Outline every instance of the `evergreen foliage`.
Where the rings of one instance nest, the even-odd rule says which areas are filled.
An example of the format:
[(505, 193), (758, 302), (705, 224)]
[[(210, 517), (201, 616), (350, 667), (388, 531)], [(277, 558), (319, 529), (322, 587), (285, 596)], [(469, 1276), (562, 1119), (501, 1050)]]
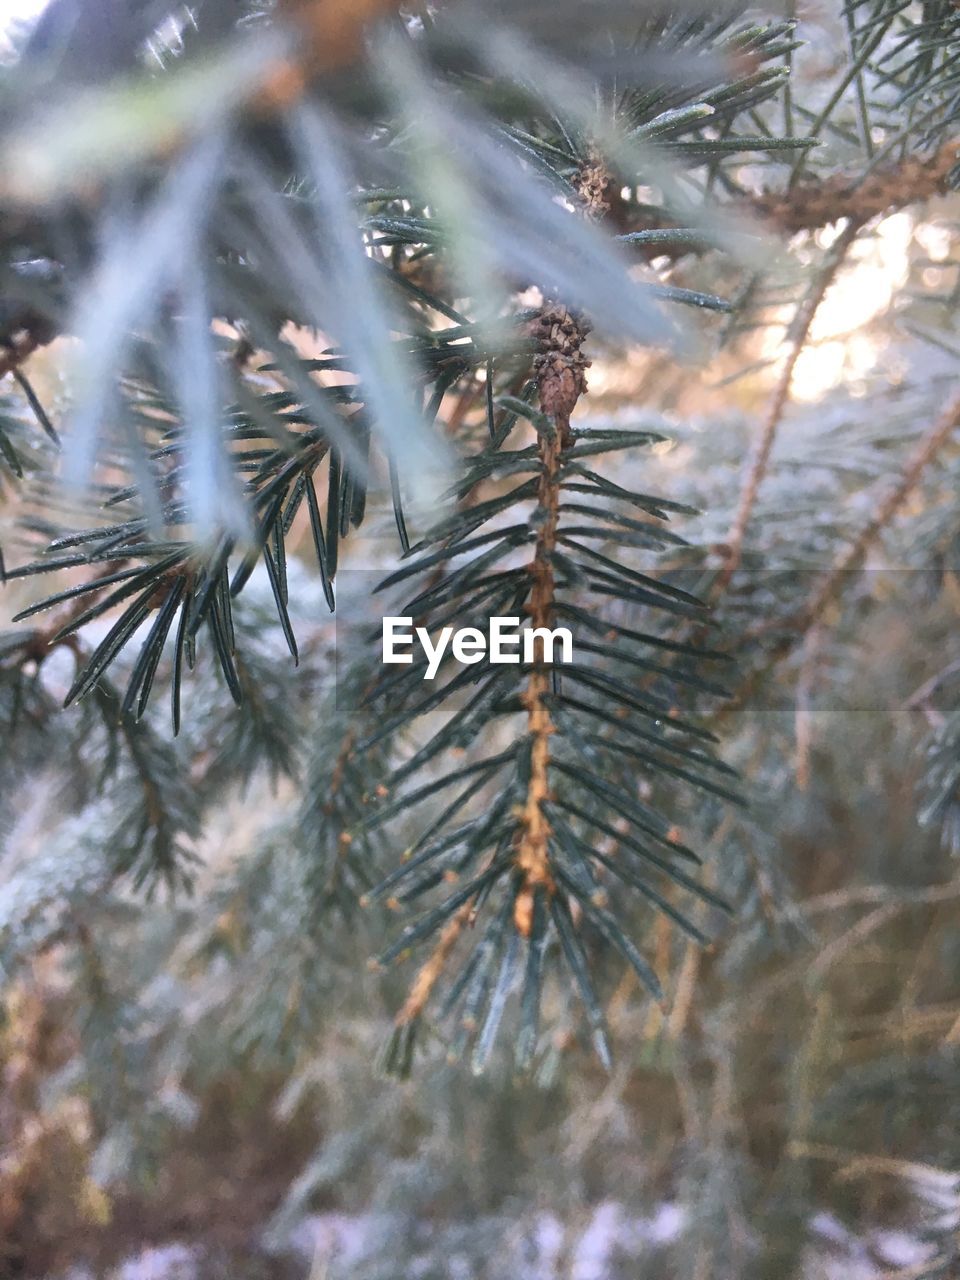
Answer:
[[(209, 779), (211, 790), (262, 765), (290, 773), (295, 756), (286, 700), (257, 669), (234, 614), (257, 564), (265, 566), (280, 628), (294, 664), (300, 655), (290, 612), (286, 543), (306, 510), (324, 594), (332, 608), (341, 544), (365, 520), (369, 482), (387, 467), (404, 565), (383, 583), (422, 579), (407, 607), (431, 626), (511, 612), (539, 627), (570, 619), (583, 660), (563, 672), (468, 669), (424, 693), (418, 665), (369, 689), (389, 710), (349, 753), (369, 796), (368, 749), (388, 750), (423, 712), (452, 707), (425, 747), (389, 770), (377, 812), (341, 811), (353, 880), (380, 876), (363, 834), (443, 791), (467, 783), (416, 836), (377, 891), (405, 904), (451, 879), (458, 887), (404, 929), (385, 961), (441, 932), (398, 1019), (398, 1065), (407, 1066), (413, 1028), (463, 926), (485, 920), (454, 984), (487, 1052), (521, 965), (519, 1064), (533, 1059), (545, 967), (562, 953), (605, 1062), (610, 1058), (581, 928), (622, 953), (657, 999), (661, 984), (607, 904), (604, 867), (701, 940), (704, 935), (657, 888), (659, 877), (721, 904), (689, 874), (698, 859), (667, 816), (635, 795), (638, 772), (731, 796), (726, 768), (699, 747), (713, 738), (678, 706), (678, 687), (720, 691), (697, 667), (702, 649), (643, 629), (650, 610), (697, 618), (701, 604), (690, 594), (599, 549), (612, 541), (644, 561), (678, 537), (663, 526), (678, 504), (625, 490), (594, 468), (603, 455), (656, 442), (650, 431), (574, 431), (569, 418), (586, 386), (583, 341), (594, 324), (613, 337), (673, 347), (686, 341), (676, 306), (729, 311), (722, 298), (630, 272), (631, 254), (745, 240), (716, 218), (685, 176), (753, 152), (778, 161), (815, 141), (774, 135), (755, 113), (781, 89), (792, 27), (662, 14), (639, 21), (616, 7), (565, 28), (584, 69), (542, 32), (535, 6), (493, 15), (464, 6), (389, 22), (372, 35), (359, 88), (311, 64), (328, 58), (325, 6), (282, 20), (261, 15), (253, 38), (210, 51), (203, 12), (168, 23), (158, 65), (131, 83), (97, 74), (72, 123), (83, 153), (65, 153), (64, 130), (86, 72), (79, 31), (55, 48), (56, 6), (45, 15), (10, 72), (12, 205), (19, 213), (8, 277), (32, 284), (10, 304), (29, 308), (27, 340), (68, 329), (83, 344), (62, 469), (86, 481), (96, 458), (100, 520), (49, 509), (27, 526), (35, 557), (8, 569), (10, 578), (84, 569), (82, 580), (36, 599), (15, 620), (55, 619), (14, 644), (12, 668), (66, 645), (76, 661), (64, 704), (93, 700), (145, 788), (145, 803), (124, 821), (137, 853), (115, 857), (118, 874), (135, 860), (137, 881), (189, 879), (197, 808), (182, 805), (145, 714), (169, 651), (173, 733), (181, 731), (184, 682), (206, 646), (243, 717)], [(430, 426), (448, 395), (485, 396), (488, 443), (443, 438)], [(421, 502), (449, 482), (454, 509), (410, 547), (403, 492)], [(55, 77), (69, 85), (39, 117), (21, 125), (15, 109)], [(288, 337), (290, 323), (318, 330), (334, 342), (320, 358), (303, 359)], [(27, 508), (52, 495), (46, 462), (29, 477), (20, 500)], [(216, 77), (247, 66), (245, 98), (223, 103)], [(94, 133), (104, 111), (127, 133), (106, 153)], [(436, 761), (473, 743), (481, 757), (436, 777)], [(591, 595), (628, 611), (605, 622), (584, 606)], [(640, 198), (638, 178), (650, 171), (663, 190), (659, 204)], [(515, 292), (535, 285), (546, 302), (518, 313)], [(190, 121), (178, 113), (197, 101), (206, 77), (206, 110)], [(47, 246), (64, 235), (72, 250), (51, 263)], [(106, 616), (112, 621), (89, 647), (80, 638)], [(617, 861), (596, 846), (606, 836), (625, 850)], [(637, 26), (629, 55), (610, 41)], [(32, 396), (53, 452), (59, 437)], [(288, 103), (284, 80), (311, 75)], [(509, 447), (526, 423), (537, 442)], [(137, 108), (141, 94), (155, 95), (155, 116)], [(585, 92), (587, 67), (601, 96)]]
[[(95, 1120), (97, 1186), (155, 1169), (172, 1134), (192, 1124), (188, 1091), (162, 1082), (215, 1076), (223, 1059), (280, 1070), (293, 1093), (310, 1090), (308, 1059), (325, 1019), (348, 998), (385, 999), (394, 1016), (381, 1064), (396, 1075), (466, 1060), (476, 1073), (509, 1069), (549, 1091), (578, 1044), (615, 1072), (618, 1046), (608, 1027), (624, 990), (672, 1044), (684, 1042), (702, 948), (722, 946), (727, 973), (762, 970), (800, 920), (772, 837), (786, 760), (802, 793), (816, 771), (809, 706), (821, 669), (841, 667), (895, 598), (908, 613), (954, 589), (957, 287), (917, 252), (883, 325), (907, 353), (898, 386), (865, 377), (863, 400), (829, 394), (814, 412), (792, 403), (831, 291), (876, 242), (882, 214), (932, 203), (957, 185), (957, 11), (948, 1), (852, 0), (832, 15), (848, 42), (827, 76), (807, 77), (796, 17), (685, 4), (394, 3), (53, 0), (33, 28), (15, 31), (0, 78), (0, 467), (3, 488), (2, 573), (15, 616), (0, 637), (0, 830), (0, 973), (10, 990), (46, 954), (72, 966), (79, 1075)], [(915, 811), (952, 856), (960, 840), (958, 660), (945, 642), (944, 662), (919, 661), (897, 726), (922, 752)], [(574, 662), (501, 665), (382, 666), (379, 617), (389, 612), (435, 631), (504, 615), (574, 633)], [(772, 391), (745, 459), (741, 427), (684, 415), (686, 383), (717, 351), (725, 391), (768, 378)], [(590, 362), (625, 350), (641, 362), (645, 392), (626, 416), (596, 412)], [(725, 1230), (705, 1217), (685, 1275), (747, 1276), (735, 1251), (706, 1273), (697, 1259)], [(345, 1152), (315, 1155), (283, 1211), (305, 1203)], [(722, 1203), (724, 1134), (701, 1150), (704, 1182)], [(266, 779), (282, 800), (267, 822), (242, 830)], [(885, 587), (868, 568), (884, 545), (893, 564), (921, 570)], [(59, 389), (33, 375), (49, 347), (65, 371)], [(956, 1265), (956, 1240), (935, 1237), (937, 1275)], [(771, 1196), (781, 1214), (795, 1189), (779, 1173)], [(768, 713), (787, 694), (792, 728)]]

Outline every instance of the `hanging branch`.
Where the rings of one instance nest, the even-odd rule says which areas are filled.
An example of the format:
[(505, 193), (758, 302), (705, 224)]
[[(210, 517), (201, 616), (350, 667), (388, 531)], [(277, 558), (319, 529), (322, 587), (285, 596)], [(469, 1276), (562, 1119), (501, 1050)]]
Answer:
[[(559, 670), (548, 665), (543, 636), (536, 636), (529, 666), (455, 666), (441, 658), (431, 686), (423, 686), (424, 659), (384, 678), (379, 695), (386, 709), (381, 728), (357, 748), (368, 750), (459, 693), (467, 696), (393, 774), (386, 804), (361, 820), (361, 831), (377, 827), (455, 785), (457, 793), (404, 851), (400, 864), (368, 896), (399, 908), (439, 885), (449, 890), (441, 901), (405, 927), (380, 961), (404, 960), (415, 945), (434, 938), (396, 1021), (384, 1063), (401, 1075), (410, 1068), (418, 1022), (445, 979), (439, 1016), (459, 1010), (459, 1029), (448, 1050), (457, 1058), (474, 1038), (473, 1065), (483, 1067), (494, 1042), (509, 995), (519, 985), (520, 1023), (515, 1052), (518, 1069), (529, 1068), (537, 1046), (540, 1007), (548, 960), (565, 964), (581, 996), (597, 1055), (609, 1062), (603, 1007), (594, 989), (587, 949), (589, 939), (620, 952), (654, 1000), (663, 999), (659, 977), (626, 932), (605, 886), (609, 878), (634, 890), (702, 945), (707, 937), (670, 899), (671, 883), (717, 908), (727, 904), (681, 868), (684, 860), (699, 861), (683, 843), (679, 828), (638, 793), (638, 774), (679, 778), (731, 801), (738, 798), (727, 784), (734, 772), (711, 756), (706, 736), (674, 705), (673, 680), (721, 692), (697, 672), (664, 667), (655, 657), (670, 641), (578, 606), (569, 595), (571, 586), (596, 598), (688, 618), (701, 616), (702, 605), (690, 595), (596, 550), (594, 542), (653, 549), (679, 540), (659, 523), (680, 506), (629, 491), (591, 469), (590, 457), (652, 443), (658, 436), (623, 429), (574, 429), (570, 416), (586, 388), (583, 343), (589, 325), (561, 301), (549, 299), (528, 325), (537, 350), (532, 370), (542, 412), (511, 396), (499, 398), (503, 409), (529, 419), (538, 433), (534, 446), (503, 450), (499, 431), (487, 451), (473, 459), (456, 493), (462, 498), (498, 476), (520, 479), (512, 490), (458, 507), (422, 538), (413, 561), (385, 579), (384, 588), (420, 575), (427, 583), (400, 611), (424, 622), (482, 621), (499, 613), (524, 613), (537, 630), (550, 630), (558, 618), (578, 631), (572, 663)], [(591, 153), (579, 170), (583, 217), (602, 217), (611, 185)], [(498, 719), (508, 717), (510, 743), (495, 755), (464, 761), (465, 747), (496, 736)], [(446, 751), (453, 754), (452, 767), (409, 790), (405, 783)], [(518, 522), (477, 532), (489, 520), (508, 513)], [(661, 692), (636, 679), (637, 670), (667, 684)], [(519, 503), (534, 503), (531, 517), (512, 514)], [(514, 565), (520, 547), (532, 550), (526, 564)], [(701, 656), (697, 646), (679, 645), (686, 658)], [(450, 563), (468, 551), (471, 557), (456, 569)], [(453, 958), (467, 952), (457, 973)]]
[[(531, 333), (539, 349), (533, 368), (542, 410), (548, 417), (539, 433), (537, 448), (538, 468), (534, 553), (527, 568), (530, 584), (525, 610), (534, 629), (553, 626), (556, 586), (553, 561), (558, 531), (563, 453), (575, 443), (570, 418), (580, 396), (586, 390), (585, 371), (589, 364), (581, 350), (589, 325), (558, 303), (546, 304), (531, 323)], [(551, 796), (550, 767), (550, 739), (556, 731), (548, 705), (552, 677), (545, 661), (544, 639), (536, 638), (536, 656), (519, 699), (526, 712), (529, 749), (529, 775), (523, 800), (518, 804), (513, 859), (519, 879), (513, 895), (513, 921), (518, 934), (531, 941), (539, 892), (552, 896), (556, 889), (550, 854), (551, 828), (543, 808)], [(395, 1033), (387, 1054), (388, 1065), (395, 1070), (407, 1070), (412, 1052), (412, 1032), (430, 998), (463, 931), (475, 914), (480, 888), (462, 902), (443, 927), (432, 951), (420, 968), (395, 1021)], [(461, 513), (470, 509), (461, 502)], [(494, 857), (488, 858), (484, 875)]]

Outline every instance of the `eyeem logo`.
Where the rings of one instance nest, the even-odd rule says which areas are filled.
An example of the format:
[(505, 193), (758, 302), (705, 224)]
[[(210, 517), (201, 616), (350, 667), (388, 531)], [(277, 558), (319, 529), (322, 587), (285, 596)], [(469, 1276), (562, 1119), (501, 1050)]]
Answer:
[[(413, 627), (413, 617), (384, 617), (382, 635), (384, 664), (413, 664), (413, 653), (397, 651), (409, 649), (418, 641), (427, 659), (424, 680), (434, 679), (449, 646), (453, 657), (462, 664), (470, 665), (482, 662), (485, 658), (492, 664), (531, 664), (541, 656), (544, 663), (571, 663), (573, 657), (572, 634), (568, 628), (521, 628), (521, 619), (517, 617), (493, 617), (489, 619), (488, 634), (473, 626), (456, 629), (450, 626), (443, 627), (434, 643), (425, 627)], [(554, 658), (559, 645), (559, 659)]]

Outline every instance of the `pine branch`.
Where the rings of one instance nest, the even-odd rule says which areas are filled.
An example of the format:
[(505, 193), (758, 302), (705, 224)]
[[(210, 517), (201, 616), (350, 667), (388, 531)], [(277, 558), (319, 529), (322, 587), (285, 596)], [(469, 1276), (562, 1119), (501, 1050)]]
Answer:
[(843, 219), (860, 226), (883, 214), (927, 201), (952, 189), (954, 172), (960, 157), (960, 142), (952, 140), (941, 144), (929, 158), (910, 153), (896, 163), (866, 170), (852, 177), (836, 174), (805, 180), (786, 192), (765, 192), (749, 199), (748, 208), (786, 235), (818, 229)]
[[(583, 320), (574, 317), (561, 305), (546, 305), (532, 327), (541, 351), (534, 362), (541, 407), (551, 421), (552, 429), (540, 433), (538, 443), (540, 470), (537, 495), (537, 532), (534, 557), (529, 569), (532, 581), (528, 611), (534, 629), (550, 629), (554, 619), (555, 583), (553, 564), (559, 516), (560, 490), (559, 475), (563, 452), (573, 444), (569, 418), (586, 386), (584, 373), (587, 363), (580, 350), (588, 328)], [(542, 808), (549, 796), (550, 737), (555, 731), (545, 700), (552, 679), (544, 665), (544, 640), (538, 639), (538, 658), (532, 669), (522, 701), (528, 716), (527, 730), (530, 740), (530, 777), (521, 820), (521, 831), (516, 859), (524, 883), (515, 903), (515, 921), (521, 935), (530, 938), (535, 892), (540, 886), (552, 893), (555, 888), (550, 870), (548, 850), (549, 825)]]
[(867, 523), (828, 574), (815, 594), (796, 616), (796, 623), (805, 630), (819, 621), (862, 563), (866, 555), (921, 482), (928, 468), (951, 440), (960, 423), (960, 395), (957, 395), (947, 406), (914, 450), (899, 480), (880, 503), (874, 517)]
[(711, 722), (717, 727), (733, 712), (748, 702), (764, 679), (802, 643), (808, 632), (820, 623), (831, 607), (856, 580), (856, 573), (868, 553), (922, 481), (927, 470), (949, 443), (960, 424), (960, 395), (948, 404), (928, 431), (917, 444), (898, 481), (880, 502), (876, 513), (826, 573), (819, 587), (806, 602), (787, 616), (763, 620), (745, 634), (744, 640), (756, 640), (775, 632), (779, 637), (757, 666), (735, 690), (732, 698), (717, 711)]
[[(585, 928), (626, 957), (651, 995), (659, 996), (657, 977), (610, 909), (603, 881), (608, 874), (633, 889), (701, 942), (705, 936), (649, 880), (651, 870), (716, 906), (723, 903), (679, 868), (675, 859), (695, 859), (674, 826), (636, 796), (636, 764), (734, 799), (736, 794), (705, 771), (729, 772), (705, 752), (682, 745), (683, 736), (699, 732), (655, 692), (637, 695), (636, 669), (700, 683), (696, 677), (649, 662), (632, 645), (660, 644), (656, 636), (601, 619), (562, 601), (559, 593), (577, 583), (588, 591), (691, 615), (698, 607), (688, 595), (594, 551), (589, 542), (612, 534), (596, 524), (571, 525), (561, 519), (566, 498), (571, 508), (654, 537), (658, 527), (602, 509), (622, 500), (664, 519), (660, 501), (630, 493), (589, 469), (580, 459), (640, 443), (638, 434), (619, 430), (576, 432), (569, 416), (584, 387), (581, 343), (586, 327), (563, 306), (549, 303), (531, 325), (541, 349), (534, 365), (544, 414), (511, 401), (538, 429), (534, 447), (479, 455), (459, 492), (468, 493), (490, 476), (530, 475), (511, 492), (458, 510), (428, 533), (414, 551), (421, 557), (388, 578), (385, 587), (424, 574), (430, 583), (401, 611), (434, 623), (472, 618), (470, 610), (522, 612), (539, 627), (562, 616), (583, 625), (582, 657), (561, 673), (546, 667), (541, 647), (526, 674), (515, 668), (468, 668), (424, 694), (419, 661), (382, 682), (390, 716), (358, 752), (378, 744), (461, 693), (471, 695), (394, 774), (387, 803), (360, 823), (359, 830), (375, 829), (448, 789), (462, 788), (406, 850), (403, 861), (369, 897), (386, 895), (398, 907), (439, 886), (462, 885), (402, 931), (381, 962), (404, 958), (412, 947), (439, 934), (397, 1019), (385, 1060), (391, 1070), (409, 1070), (419, 1021), (443, 978), (449, 986), (442, 1008), (461, 1008), (460, 1031), (449, 1050), (457, 1057), (475, 1035), (474, 1064), (480, 1068), (491, 1050), (515, 976), (521, 987), (517, 1066), (532, 1062), (551, 936), (557, 938), (586, 1008), (594, 1044), (604, 1061), (608, 1053), (602, 1013), (579, 932)], [(462, 746), (485, 739), (502, 716), (513, 723), (508, 749), (465, 765), (459, 757)], [(524, 499), (536, 502), (533, 519), (476, 537), (476, 529)], [(403, 784), (452, 749), (454, 767), (409, 791)], [(467, 936), (466, 925), (476, 925), (479, 937), (457, 978), (446, 972)], [(527, 545), (533, 550), (527, 565), (497, 571), (498, 560)], [(597, 842), (597, 832), (618, 840), (617, 857), (607, 856)], [(437, 568), (469, 552), (474, 558), (438, 579)], [(651, 718), (650, 732), (630, 724), (628, 712)], [(608, 825), (608, 817), (627, 821), (624, 833)], [(526, 967), (519, 977), (520, 945), (526, 947)], [(609, 644), (617, 636), (623, 653)]]

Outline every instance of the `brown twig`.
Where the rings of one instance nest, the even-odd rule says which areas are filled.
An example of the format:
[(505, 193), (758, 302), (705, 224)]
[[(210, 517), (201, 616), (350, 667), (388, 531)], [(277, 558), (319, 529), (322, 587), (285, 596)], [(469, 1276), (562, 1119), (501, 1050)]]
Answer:
[(927, 160), (909, 153), (899, 162), (859, 176), (850, 177), (840, 174), (825, 179), (803, 182), (787, 192), (765, 192), (750, 199), (749, 204), (752, 211), (782, 231), (791, 235), (803, 230), (814, 230), (845, 218), (862, 224), (887, 211), (927, 200), (948, 190), (948, 179), (960, 156), (960, 142), (954, 139), (943, 144)]
[(427, 1003), (437, 982), (442, 974), (449, 955), (468, 921), (473, 905), (473, 899), (469, 899), (456, 912), (444, 927), (434, 948), (417, 973), (406, 999), (395, 1019), (396, 1026), (409, 1025), (419, 1017)]
[(789, 401), (794, 374), (818, 310), (846, 255), (860, 231), (862, 222), (851, 219), (831, 247), (823, 267), (799, 306), (791, 328), (788, 351), (757, 440), (752, 459), (743, 483), (738, 507), (725, 544), (725, 563), (713, 586), (713, 597), (723, 594), (740, 564), (746, 530), (752, 516), (762, 483), (768, 471), (771, 454), (778, 430)]
[[(812, 232), (845, 219), (864, 225), (880, 215), (923, 202), (950, 191), (949, 176), (960, 158), (960, 141), (953, 140), (944, 144), (926, 160), (910, 154), (899, 162), (856, 175), (835, 174), (825, 178), (811, 178), (788, 190), (767, 191), (742, 195), (720, 206), (759, 220), (775, 231), (789, 237), (803, 231)], [(649, 260), (656, 258), (678, 259), (688, 255), (708, 253), (712, 247), (707, 237), (698, 244), (685, 239), (682, 243), (633, 244), (629, 247), (639, 257)], [(614, 208), (612, 219), (618, 231), (668, 230), (674, 224), (656, 216), (620, 214)]]
[(899, 481), (880, 504), (875, 515), (861, 531), (855, 540), (834, 566), (818, 591), (800, 613), (797, 622), (807, 629), (820, 619), (841, 590), (849, 575), (860, 567), (867, 553), (918, 485), (925, 471), (949, 440), (960, 423), (960, 393), (950, 403), (915, 449)]
[(960, 394), (953, 399), (918, 445), (899, 481), (881, 503), (876, 514), (837, 561), (819, 588), (803, 606), (787, 619), (764, 623), (749, 634), (752, 639), (775, 628), (785, 633), (769, 652), (765, 663), (751, 673), (713, 718), (714, 726), (744, 704), (762, 678), (792, 653), (797, 644), (815, 624), (821, 620), (831, 605), (838, 599), (871, 548), (920, 482), (926, 469), (934, 460), (960, 424)]
[(308, 31), (313, 43), (306, 53), (313, 65), (321, 71), (348, 66), (360, 56), (366, 30), (372, 21), (384, 15), (398, 11), (401, 6), (398, 0), (280, 0), (279, 9)]
[(902, 891), (884, 884), (857, 886), (830, 892), (807, 898), (777, 913), (777, 920), (789, 920), (797, 913), (807, 916), (840, 911), (862, 906), (874, 906), (895, 905), (899, 909), (916, 906), (933, 905), (954, 900), (960, 897), (960, 879), (946, 882), (919, 889)]
[(756, 638), (775, 627), (785, 633), (769, 652), (765, 663), (751, 673), (728, 702), (719, 709), (713, 720), (715, 725), (744, 704), (762, 678), (793, 652), (796, 645), (823, 616), (841, 594), (871, 548), (920, 482), (926, 469), (934, 460), (960, 424), (960, 394), (948, 405), (926, 435), (919, 442), (900, 479), (879, 506), (876, 514), (837, 561), (819, 588), (806, 603), (789, 618), (755, 628), (750, 637)]
[[(580, 350), (588, 327), (560, 304), (546, 304), (534, 324), (534, 333), (542, 348), (535, 362), (541, 407), (551, 420), (551, 430), (542, 432), (539, 440), (540, 474), (538, 489), (538, 522), (534, 556), (529, 568), (532, 585), (527, 611), (534, 629), (550, 628), (553, 618), (555, 586), (552, 558), (555, 546), (559, 513), (561, 457), (572, 442), (570, 416), (580, 395), (586, 390), (585, 369), (588, 363)], [(536, 891), (540, 888), (554, 889), (549, 857), (549, 824), (541, 806), (549, 797), (550, 737), (555, 731), (546, 701), (551, 678), (544, 661), (544, 639), (536, 637), (535, 659), (521, 700), (527, 712), (527, 731), (531, 741), (530, 774), (525, 801), (520, 811), (515, 863), (522, 874), (522, 885), (516, 899), (514, 917), (516, 928), (525, 938), (530, 936)]]
[[(534, 894), (538, 887), (553, 888), (548, 849), (550, 828), (541, 806), (549, 798), (550, 737), (555, 731), (544, 699), (549, 690), (550, 677), (542, 661), (538, 661), (532, 668), (522, 700), (528, 716), (527, 731), (531, 739), (530, 774), (526, 798), (521, 813), (516, 862), (523, 876), (523, 885), (515, 906), (515, 923), (522, 935), (529, 938), (532, 922)], [(551, 438), (543, 436), (540, 442), (541, 470), (538, 501), (543, 518), (538, 534), (534, 559), (530, 567), (533, 585), (528, 612), (534, 628), (549, 627), (552, 618), (555, 588), (551, 556), (555, 544), (559, 502), (558, 474), (561, 445), (558, 434)]]

